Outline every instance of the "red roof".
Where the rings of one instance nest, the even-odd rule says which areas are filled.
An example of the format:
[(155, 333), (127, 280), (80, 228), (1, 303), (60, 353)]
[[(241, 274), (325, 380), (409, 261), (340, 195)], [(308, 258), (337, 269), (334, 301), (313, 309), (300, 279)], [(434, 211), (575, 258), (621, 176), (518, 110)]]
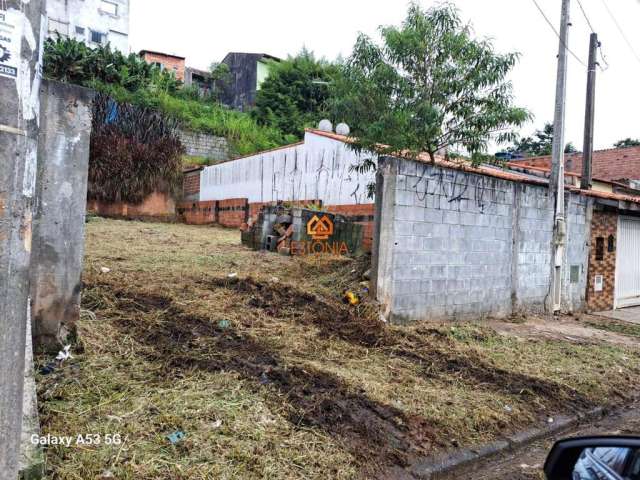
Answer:
[[(629, 179), (640, 179), (640, 146), (596, 151), (593, 153), (592, 174), (594, 178), (610, 181)], [(520, 160), (512, 160), (513, 164), (549, 169), (551, 164), (551, 156), (543, 156), (541, 157), (533, 157)], [(565, 168), (567, 172), (581, 174), (583, 158), (582, 153), (576, 153), (574, 154), (565, 154)]]

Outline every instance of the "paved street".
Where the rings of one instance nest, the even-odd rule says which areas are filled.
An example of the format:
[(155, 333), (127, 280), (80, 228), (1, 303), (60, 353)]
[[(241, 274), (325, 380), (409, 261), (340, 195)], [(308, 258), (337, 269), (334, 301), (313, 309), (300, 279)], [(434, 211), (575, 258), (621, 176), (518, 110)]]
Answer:
[(640, 404), (636, 404), (611, 416), (594, 423), (582, 426), (569, 432), (557, 435), (550, 439), (537, 442), (513, 454), (503, 455), (493, 459), (484, 465), (471, 467), (462, 472), (458, 472), (446, 478), (466, 478), (474, 480), (521, 480), (544, 479), (542, 468), (547, 455), (555, 441), (564, 438), (579, 436), (598, 435), (640, 435)]
[(595, 315), (610, 318), (617, 320), (624, 321), (637, 324), (640, 324), (640, 306), (638, 307), (633, 307), (617, 310), (596, 313)]

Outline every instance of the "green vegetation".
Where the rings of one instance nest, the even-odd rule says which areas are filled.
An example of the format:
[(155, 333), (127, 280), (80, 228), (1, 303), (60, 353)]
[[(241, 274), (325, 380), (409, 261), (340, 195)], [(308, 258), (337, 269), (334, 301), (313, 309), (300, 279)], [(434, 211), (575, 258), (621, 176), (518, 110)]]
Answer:
[(311, 51), (304, 49), (298, 55), (279, 62), (271, 62), (269, 76), (262, 85), (257, 94), (256, 106), (252, 113), (253, 117), (261, 124), (274, 127), (287, 134), (303, 137), (305, 128), (315, 126), (324, 117), (328, 115), (328, 103), (330, 95), (330, 86), (339, 73), (339, 67), (324, 60), (317, 60)]
[(293, 136), (283, 134), (277, 128), (260, 125), (248, 114), (227, 109), (210, 98), (201, 98), (191, 89), (183, 89), (173, 75), (148, 64), (134, 54), (125, 56), (107, 46), (92, 49), (73, 39), (46, 40), (45, 49), (45, 76), (52, 79), (87, 86), (109, 95), (119, 102), (131, 103), (138, 106), (156, 109), (180, 121), (185, 128), (225, 137), (229, 142), (235, 155), (244, 155), (290, 143), (296, 140)]
[(640, 140), (638, 139), (626, 138), (615, 143), (614, 146), (617, 148), (625, 148), (629, 147), (640, 146)]
[(584, 322), (591, 327), (602, 330), (640, 338), (640, 325), (636, 324), (613, 320), (611, 319), (595, 319), (595, 318), (589, 321)]
[[(506, 150), (508, 152), (516, 152), (524, 154), (527, 156), (547, 156), (552, 154), (553, 134), (554, 128), (552, 123), (545, 123), (545, 124), (542, 130), (536, 130), (532, 136), (526, 137), (514, 142), (514, 146)], [(575, 153), (578, 151), (570, 141), (565, 147), (564, 153)]]
[(178, 136), (177, 120), (162, 114), (155, 110), (126, 103), (116, 103), (107, 94), (98, 94), (93, 102), (91, 143), (88, 180), (88, 198), (108, 203), (123, 201), (134, 204), (142, 202), (146, 197), (154, 192), (168, 193), (176, 199), (179, 195), (182, 184), (182, 159), (183, 147)]
[[(498, 54), (489, 40), (478, 40), (472, 37), (471, 27), (463, 23), (459, 13), (452, 4), (442, 4), (424, 11), (417, 3), (411, 3), (406, 18), (400, 27), (390, 26), (381, 28), (382, 46), (363, 34), (358, 38), (351, 56), (345, 63), (333, 89), (335, 119), (350, 124), (357, 149), (392, 154), (399, 152), (415, 157), (425, 151), (433, 161), (437, 152), (443, 149), (467, 151), (470, 155), (485, 152), (491, 142), (509, 142), (515, 139), (514, 127), (520, 126), (531, 117), (526, 110), (513, 105), (512, 84), (506, 79), (519, 58), (516, 53)], [(359, 166), (365, 170), (375, 167), (371, 160)]]

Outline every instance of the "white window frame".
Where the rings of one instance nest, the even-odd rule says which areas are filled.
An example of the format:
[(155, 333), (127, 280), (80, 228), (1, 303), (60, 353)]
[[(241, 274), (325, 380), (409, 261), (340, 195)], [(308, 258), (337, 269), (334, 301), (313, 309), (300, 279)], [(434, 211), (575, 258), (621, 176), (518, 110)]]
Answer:
[[(70, 25), (69, 22), (66, 22), (51, 18), (48, 18), (48, 31), (49, 35), (54, 35), (52, 34), (58, 33), (61, 37), (68, 38), (69, 36), (69, 29)], [(53, 25), (63, 26), (66, 27), (66, 33), (58, 30), (56, 28), (52, 28)]]
[[(99, 11), (104, 14), (109, 15), (113, 17), (118, 17), (119, 7), (118, 3), (106, 0), (100, 0), (100, 2)], [(113, 7), (113, 10), (111, 11), (108, 9), (103, 8), (104, 6), (108, 6), (108, 8)]]

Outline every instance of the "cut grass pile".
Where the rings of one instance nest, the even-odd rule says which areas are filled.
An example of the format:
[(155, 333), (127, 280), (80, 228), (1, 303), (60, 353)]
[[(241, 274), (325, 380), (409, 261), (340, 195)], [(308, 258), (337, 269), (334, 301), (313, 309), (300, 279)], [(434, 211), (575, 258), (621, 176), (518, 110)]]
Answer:
[[(47, 466), (50, 478), (81, 479), (111, 475), (119, 479), (236, 479), (371, 478), (388, 468), (405, 466), (417, 457), (489, 441), (516, 430), (546, 423), (548, 416), (626, 400), (640, 379), (637, 350), (598, 344), (576, 344), (554, 340), (523, 341), (474, 324), (391, 327), (378, 322), (374, 305), (367, 301), (355, 308), (340, 302), (344, 288), (359, 288), (367, 259), (295, 258), (250, 251), (239, 245), (239, 232), (215, 228), (99, 220), (88, 223), (82, 316), (74, 358), (51, 375), (37, 377), (44, 435), (119, 434), (127, 440), (121, 444), (47, 449)], [(172, 446), (165, 436), (179, 430), (187, 433), (184, 441)]]

